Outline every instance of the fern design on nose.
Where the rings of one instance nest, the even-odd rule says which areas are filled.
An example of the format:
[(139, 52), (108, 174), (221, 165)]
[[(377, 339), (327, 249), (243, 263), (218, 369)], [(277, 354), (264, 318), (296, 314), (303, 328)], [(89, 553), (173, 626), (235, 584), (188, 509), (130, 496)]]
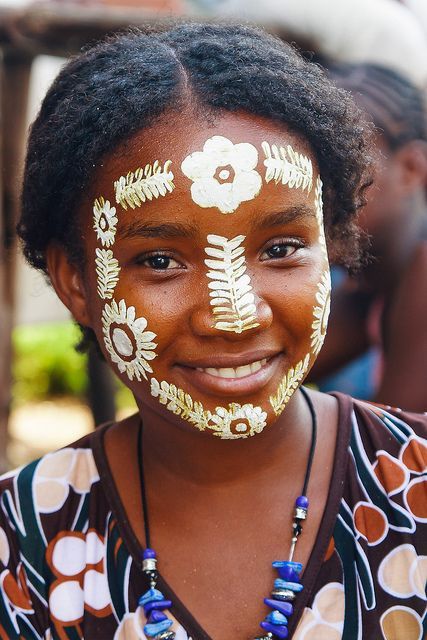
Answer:
[(214, 327), (219, 330), (238, 333), (259, 326), (256, 315), (256, 307), (249, 276), (246, 272), (246, 262), (244, 254), (245, 249), (241, 245), (247, 236), (240, 235), (230, 240), (224, 237), (215, 235), (208, 235), (207, 239), (210, 246), (204, 249), (209, 258), (204, 261), (209, 270), (206, 276), (212, 281), (208, 284), (210, 291), (210, 303), (213, 308), (214, 322)]
[(173, 182), (174, 174), (170, 170), (171, 160), (166, 161), (163, 168), (157, 160), (152, 164), (148, 164), (143, 168), (138, 168), (134, 172), (130, 172), (125, 176), (121, 176), (114, 184), (116, 198), (116, 202), (121, 205), (126, 210), (128, 206), (134, 209), (139, 206), (147, 200), (151, 200), (160, 196), (164, 196), (173, 191), (175, 187)]
[(274, 144), (270, 146), (269, 142), (263, 141), (262, 146), (266, 158), (264, 162), (266, 169), (265, 179), (267, 183), (273, 179), (277, 185), (280, 182), (290, 188), (300, 188), (304, 191), (306, 188), (309, 194), (312, 188), (313, 178), (313, 170), (311, 160), (306, 156), (295, 151), (290, 144), (285, 147), (278, 147)]

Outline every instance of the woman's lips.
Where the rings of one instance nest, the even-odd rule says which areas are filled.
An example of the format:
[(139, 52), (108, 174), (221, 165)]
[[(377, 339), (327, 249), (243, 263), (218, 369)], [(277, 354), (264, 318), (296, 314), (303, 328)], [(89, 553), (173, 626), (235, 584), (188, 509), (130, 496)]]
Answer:
[(194, 387), (198, 389), (201, 393), (233, 397), (249, 395), (263, 388), (273, 377), (277, 371), (282, 354), (279, 353), (271, 357), (255, 360), (246, 364), (235, 367), (192, 367), (184, 365), (175, 365), (179, 369), (182, 376)]

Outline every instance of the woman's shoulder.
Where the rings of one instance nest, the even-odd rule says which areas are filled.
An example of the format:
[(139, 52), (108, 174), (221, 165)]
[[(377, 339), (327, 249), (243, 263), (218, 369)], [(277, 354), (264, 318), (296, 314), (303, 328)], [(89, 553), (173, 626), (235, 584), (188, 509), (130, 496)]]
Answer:
[(54, 451), (47, 453), (35, 460), (10, 471), (0, 476), (0, 496), (5, 491), (19, 488), (23, 490), (35, 490), (34, 498), (44, 496), (43, 502), (49, 501), (47, 496), (53, 492), (58, 495), (64, 493), (66, 485), (69, 485), (81, 493), (87, 491), (94, 481), (99, 480), (99, 476), (93, 450), (94, 445), (102, 433), (90, 433), (76, 441)]
[(418, 464), (424, 464), (423, 470), (426, 470), (427, 456), (427, 413), (419, 413), (403, 410), (397, 407), (393, 407), (357, 399), (340, 393), (336, 393), (339, 402), (345, 409), (342, 413), (347, 415), (351, 423), (352, 436), (351, 441), (352, 446), (363, 441), (370, 448), (379, 450), (404, 446), (409, 448), (418, 459)]

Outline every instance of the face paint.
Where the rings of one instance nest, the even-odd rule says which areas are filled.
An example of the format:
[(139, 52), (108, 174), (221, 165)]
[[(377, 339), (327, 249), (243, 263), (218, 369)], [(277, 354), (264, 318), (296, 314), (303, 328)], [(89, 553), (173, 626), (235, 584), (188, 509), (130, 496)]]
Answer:
[(221, 213), (226, 214), (234, 212), (242, 202), (251, 200), (259, 194), (262, 184), (261, 176), (255, 171), (258, 161), (258, 151), (252, 144), (246, 143), (233, 144), (230, 140), (222, 136), (214, 136), (206, 141), (201, 152), (195, 152), (186, 157), (181, 165), (182, 173), (193, 181), (191, 188), (191, 195), (194, 202), (202, 208), (217, 207)]
[(316, 180), (315, 193), (315, 206), (316, 216), (319, 228), (319, 243), (324, 253), (327, 259), (327, 248), (324, 229), (323, 210), (322, 189), (323, 185), (319, 175)]
[(230, 403), (227, 409), (223, 407), (216, 407), (215, 414), (205, 409), (201, 403), (193, 400), (190, 395), (177, 387), (164, 381), (159, 383), (155, 378), (151, 378), (151, 395), (159, 400), (168, 410), (197, 427), (201, 431), (209, 430), (222, 439), (233, 439), (246, 438), (262, 431), (266, 425), (267, 414), (259, 407), (255, 407), (251, 404)]
[(109, 247), (114, 243), (116, 231), (116, 225), (118, 220), (116, 216), (116, 211), (115, 207), (111, 207), (109, 200), (105, 201), (103, 197), (101, 197), (95, 200), (93, 209), (94, 219), (93, 228), (96, 232), (97, 238), (101, 242), (104, 247)]
[(155, 161), (153, 165), (147, 164), (144, 169), (139, 167), (135, 172), (129, 172), (126, 176), (121, 176), (114, 184), (116, 200), (126, 210), (128, 206), (134, 209), (139, 206), (147, 200), (151, 200), (160, 196), (164, 196), (173, 191), (175, 187), (173, 181), (174, 175), (170, 170), (171, 161), (167, 160), (162, 168), (158, 161)]
[[(165, 140), (171, 139), (167, 154), (171, 159), (160, 165), (158, 161), (128, 173), (128, 166), (139, 167), (140, 157), (132, 151), (127, 160), (112, 155), (97, 192), (111, 194), (110, 175), (120, 176), (114, 183), (116, 201), (125, 208), (128, 228), (139, 229), (142, 202), (147, 213), (147, 227), (154, 232), (116, 235), (116, 209), (99, 198), (94, 217), (96, 261), (98, 293), (105, 299), (98, 328), (106, 353), (142, 405), (159, 410), (165, 416), (174, 414), (197, 429), (221, 438), (245, 438), (261, 432), (281, 413), (304, 378), (322, 340), (327, 304), (323, 299), (324, 289), (317, 283), (326, 267), (319, 248), (322, 210), (320, 178), (313, 187), (313, 168), (310, 158), (294, 150), (307, 148), (305, 141), (291, 132), (282, 147), (266, 143), (281, 135), (281, 129), (263, 121), (247, 128), (244, 120), (242, 130), (230, 128), (209, 130), (189, 126), (193, 137), (179, 136), (174, 128), (147, 138), (143, 131), (134, 149), (145, 148), (149, 159), (163, 157)], [(262, 226), (263, 218), (291, 207), (302, 210), (295, 219), (278, 223), (274, 229)], [(175, 188), (171, 165), (183, 168), (173, 200), (163, 198)], [(166, 227), (195, 228), (194, 234), (174, 236)], [(258, 313), (254, 287), (255, 277), (266, 315)], [(259, 154), (264, 155), (265, 181), (258, 170)], [(170, 259), (171, 265), (148, 259), (163, 254)], [(198, 302), (205, 296), (208, 283), (210, 309)], [(228, 130), (232, 139), (251, 141), (237, 144), (219, 134)], [(195, 139), (194, 152), (188, 155), (188, 139)], [(257, 363), (249, 361), (256, 351), (261, 354)], [(237, 214), (224, 219), (214, 212)], [(214, 209), (200, 216), (200, 207)], [(151, 400), (149, 394), (145, 380), (150, 382)], [(249, 254), (252, 283), (248, 273)], [(244, 352), (249, 360), (241, 364)], [(287, 184), (288, 190), (274, 186)], [(152, 325), (156, 334), (147, 329)]]
[(311, 347), (314, 355), (317, 356), (320, 351), (324, 341), (326, 334), (327, 325), (330, 309), (331, 282), (329, 269), (324, 272), (324, 273), (318, 286), (318, 290), (316, 294), (316, 299), (319, 304), (314, 306), (313, 311), (314, 320), (312, 324)]
[(113, 252), (109, 249), (102, 249), (96, 248), (96, 259), (95, 259), (97, 278), (97, 289), (99, 296), (103, 299), (112, 299), (116, 285), (119, 279), (120, 268), (117, 260), (113, 256)]
[(115, 363), (121, 373), (125, 373), (132, 381), (134, 377), (140, 382), (141, 376), (147, 381), (147, 373), (154, 373), (148, 362), (156, 357), (154, 350), (157, 346), (153, 341), (157, 335), (151, 331), (145, 331), (148, 321), (143, 317), (136, 318), (135, 308), (131, 306), (127, 308), (123, 298), (118, 305), (114, 299), (111, 304), (106, 303), (102, 313), (102, 320), (104, 343), (113, 363)]
[(306, 354), (305, 358), (296, 364), (295, 368), (291, 368), (283, 378), (275, 395), (270, 397), (270, 403), (277, 417), (280, 415), (303, 379), (308, 369), (310, 361), (310, 354)]
[(246, 237), (242, 235), (229, 240), (225, 237), (214, 235), (208, 235), (207, 240), (213, 246), (205, 248), (205, 252), (213, 259), (205, 259), (205, 264), (210, 270), (206, 275), (211, 281), (209, 285), (211, 301), (215, 321), (214, 326), (218, 330), (240, 333), (246, 330), (259, 326), (256, 317), (256, 309), (255, 300), (250, 282), (250, 277), (246, 273), (246, 265), (244, 253), (244, 247), (240, 246)]
[(306, 156), (295, 151), (290, 144), (285, 147), (278, 147), (274, 144), (270, 147), (270, 143), (263, 141), (262, 146), (266, 158), (264, 162), (266, 169), (265, 179), (267, 183), (274, 179), (276, 184), (280, 182), (290, 188), (299, 188), (311, 192), (312, 186), (313, 170), (311, 160)]

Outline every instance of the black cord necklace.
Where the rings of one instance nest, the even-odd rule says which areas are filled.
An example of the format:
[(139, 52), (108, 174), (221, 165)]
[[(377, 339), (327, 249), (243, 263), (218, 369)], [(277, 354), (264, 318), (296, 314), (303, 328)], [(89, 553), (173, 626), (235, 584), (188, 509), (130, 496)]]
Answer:
[[(312, 427), (311, 442), (307, 463), (302, 492), (296, 500), (292, 528), (292, 538), (288, 561), (276, 561), (272, 564), (279, 574), (274, 583), (270, 598), (265, 598), (264, 603), (272, 609), (260, 625), (266, 633), (253, 640), (270, 640), (288, 638), (288, 618), (293, 614), (293, 603), (298, 594), (303, 588), (300, 579), (303, 564), (293, 561), (296, 544), (302, 531), (303, 522), (307, 517), (309, 502), (306, 496), (311, 472), (317, 437), (317, 418), (313, 404), (306, 390), (301, 386), (300, 389), (310, 410)], [(157, 562), (157, 554), (151, 546), (151, 540), (147, 498), (145, 486), (143, 459), (143, 424), (141, 419), (138, 435), (138, 460), (144, 522), (145, 538), (147, 547), (143, 552), (142, 569), (149, 579), (150, 587), (140, 598), (138, 604), (143, 607), (147, 621), (143, 628), (146, 636), (155, 640), (174, 640), (175, 632), (169, 629), (174, 623), (167, 615), (167, 611), (172, 605), (172, 601), (166, 599), (160, 591), (156, 588), (158, 577), (156, 566)]]

